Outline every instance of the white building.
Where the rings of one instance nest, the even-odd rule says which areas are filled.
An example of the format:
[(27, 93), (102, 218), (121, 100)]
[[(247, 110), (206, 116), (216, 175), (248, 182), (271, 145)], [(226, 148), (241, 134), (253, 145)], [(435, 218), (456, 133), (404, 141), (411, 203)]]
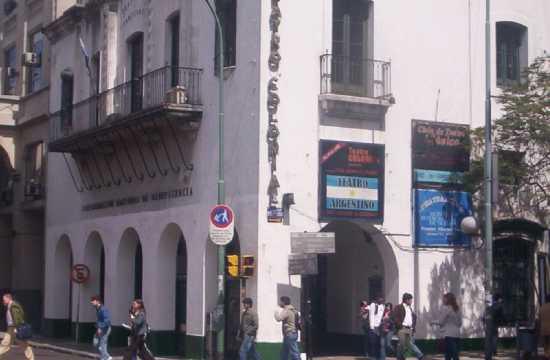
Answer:
[[(436, 334), (428, 324), (437, 314), (443, 292), (452, 291), (459, 297), (465, 319), (463, 336), (475, 343), (483, 334), (483, 252), (475, 238), (471, 247), (414, 247), (411, 133), (413, 118), (479, 127), (484, 121), (484, 8), (482, 2), (462, 0), (409, 2), (403, 1), (300, 0), (221, 1), (226, 37), (224, 166), (227, 203), (236, 211), (236, 238), (228, 248), (230, 254), (248, 254), (256, 256), (256, 274), (245, 281), (227, 281), (227, 352), (235, 351), (234, 330), (238, 323), (240, 298), (246, 294), (254, 299), (260, 318), (258, 345), (265, 359), (274, 358), (281, 341), (280, 326), (272, 318), (280, 295), (290, 295), (298, 306), (302, 300), (301, 277), (287, 274), (291, 232), (336, 232), (336, 254), (320, 256), (319, 274), (313, 281), (314, 352), (337, 353), (359, 347), (360, 325), (356, 314), (359, 301), (379, 294), (396, 304), (404, 292), (412, 292), (419, 317), (418, 338), (431, 339)], [(56, 2), (56, 19), (45, 29), (51, 44), (50, 132), (46, 238), (45, 327), (49, 335), (65, 336), (78, 319), (82, 336), (89, 336), (95, 315), (87, 303), (90, 296), (100, 292), (114, 315), (114, 343), (125, 343), (122, 327), (131, 298), (143, 297), (153, 331), (152, 346), (158, 354), (183, 353), (188, 357), (203, 357), (209, 325), (206, 314), (215, 308), (217, 249), (208, 239), (208, 214), (216, 201), (218, 112), (214, 21), (204, 1), (145, 0), (99, 1)], [(498, 92), (497, 80), (516, 81), (515, 71), (550, 49), (550, 5), (546, 0), (500, 1), (491, 10), (493, 91)], [(526, 280), (534, 277), (547, 257), (541, 241), (545, 228), (528, 221), (520, 221), (533, 231), (524, 259)], [(516, 290), (509, 307), (525, 309), (511, 314), (515, 319), (532, 318), (537, 284)], [(268, 222), (267, 210), (271, 205), (283, 206), (283, 194), (295, 194), (284, 224)], [(79, 288), (69, 282), (70, 264), (87, 264), (91, 273), (90, 281)], [(348, 149), (347, 169), (320, 169), (322, 165), (341, 149)], [(88, 72), (81, 47), (90, 55)], [(359, 181), (344, 188), (338, 182)], [(339, 197), (363, 202), (338, 201)], [(327, 207), (325, 192), (333, 202)]]

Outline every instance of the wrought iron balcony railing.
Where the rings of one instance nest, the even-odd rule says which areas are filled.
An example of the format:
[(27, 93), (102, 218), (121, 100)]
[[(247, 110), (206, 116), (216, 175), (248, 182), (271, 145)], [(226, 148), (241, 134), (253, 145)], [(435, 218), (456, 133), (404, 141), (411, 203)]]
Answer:
[(321, 58), (321, 94), (335, 94), (382, 99), (391, 97), (391, 64), (388, 62), (368, 59), (364, 59), (328, 54), (323, 54)]
[(172, 67), (168, 66), (150, 72), (138, 78), (124, 83), (74, 104), (67, 106), (59, 111), (50, 115), (51, 130), (50, 135), (52, 141), (56, 140), (105, 125), (110, 122), (142, 112), (166, 106), (173, 106), (183, 110), (187, 109), (191, 110), (201, 106), (201, 81), (202, 69), (186, 67)]

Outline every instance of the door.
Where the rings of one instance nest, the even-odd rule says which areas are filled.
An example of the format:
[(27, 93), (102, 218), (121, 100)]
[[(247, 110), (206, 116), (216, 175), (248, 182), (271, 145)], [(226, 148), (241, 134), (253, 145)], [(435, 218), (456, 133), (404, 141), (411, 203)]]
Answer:
[(131, 85), (130, 83), (131, 104), (130, 108), (132, 112), (138, 111), (142, 109), (143, 101), (143, 34), (138, 34), (131, 39), (129, 43), (130, 51), (130, 77)]

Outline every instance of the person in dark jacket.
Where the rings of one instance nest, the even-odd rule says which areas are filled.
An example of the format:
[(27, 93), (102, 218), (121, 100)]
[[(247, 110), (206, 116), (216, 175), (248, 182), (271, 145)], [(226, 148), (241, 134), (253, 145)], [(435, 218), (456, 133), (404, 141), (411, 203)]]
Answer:
[(415, 346), (413, 337), (416, 325), (416, 315), (411, 307), (413, 296), (408, 293), (404, 293), (402, 297), (402, 303), (396, 306), (392, 312), (393, 323), (394, 323), (396, 329), (399, 342), (396, 351), (396, 356), (398, 360), (405, 359), (404, 354), (408, 349), (414, 352), (416, 357), (420, 359), (424, 358), (424, 354)]
[(240, 360), (247, 360), (250, 354), (255, 360), (261, 360), (260, 356), (256, 350), (255, 345), (255, 341), (258, 329), (258, 314), (252, 309), (253, 305), (252, 299), (247, 297), (242, 302), (244, 311), (242, 313), (238, 339), (241, 340), (241, 344), (239, 352), (239, 356)]
[(93, 342), (99, 351), (101, 360), (108, 360), (112, 359), (108, 352), (108, 339), (111, 332), (111, 323), (110, 314), (108, 310), (104, 305), (102, 300), (100, 296), (93, 296), (90, 301), (91, 305), (95, 307), (97, 320), (96, 323), (96, 331)]
[(3, 295), (3, 303), (6, 308), (6, 313), (7, 331), (0, 345), (0, 356), (8, 352), (14, 343), (20, 343), (25, 349), (24, 354), (27, 360), (34, 360), (34, 354), (32, 349), (28, 342), (26, 341), (16, 339), (17, 328), (25, 323), (25, 317), (23, 308), (18, 302), (14, 301), (12, 294), (8, 293)]
[(141, 299), (137, 299), (132, 302), (132, 307), (130, 316), (131, 340), (129, 345), (123, 357), (124, 360), (131, 360), (137, 355), (143, 360), (153, 360), (155, 359), (145, 344), (145, 340), (148, 330), (145, 307), (143, 302)]

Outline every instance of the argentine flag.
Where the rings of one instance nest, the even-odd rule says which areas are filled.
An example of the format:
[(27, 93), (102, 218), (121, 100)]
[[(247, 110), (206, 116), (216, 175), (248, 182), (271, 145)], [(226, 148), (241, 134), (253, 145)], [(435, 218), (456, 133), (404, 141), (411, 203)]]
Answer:
[(343, 210), (375, 212), (379, 210), (378, 178), (362, 177), (356, 176), (326, 175), (326, 208), (332, 210)]

